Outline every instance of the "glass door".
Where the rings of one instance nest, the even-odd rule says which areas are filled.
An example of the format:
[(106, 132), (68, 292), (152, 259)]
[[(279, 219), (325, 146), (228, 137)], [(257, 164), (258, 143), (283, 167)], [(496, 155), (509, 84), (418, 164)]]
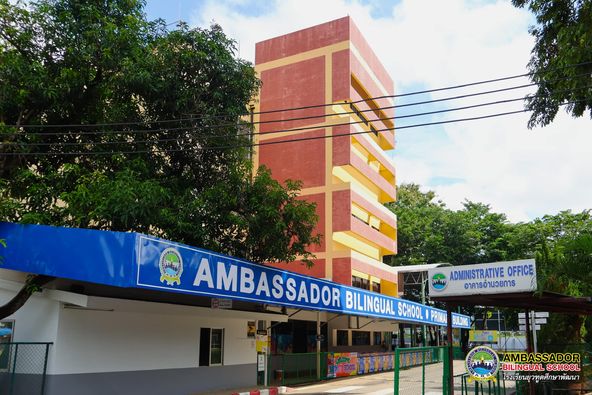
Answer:
[(216, 329), (212, 328), (211, 333), (210, 361), (210, 365), (222, 365), (223, 361), (223, 353), (224, 333), (224, 329)]

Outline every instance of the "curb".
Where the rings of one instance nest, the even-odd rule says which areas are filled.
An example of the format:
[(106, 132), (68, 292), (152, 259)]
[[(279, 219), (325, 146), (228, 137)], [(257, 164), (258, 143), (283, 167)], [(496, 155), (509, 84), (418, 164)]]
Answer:
[(282, 394), (286, 393), (286, 387), (271, 387), (273, 388), (262, 389), (249, 391), (247, 392), (235, 392), (230, 395), (275, 395)]

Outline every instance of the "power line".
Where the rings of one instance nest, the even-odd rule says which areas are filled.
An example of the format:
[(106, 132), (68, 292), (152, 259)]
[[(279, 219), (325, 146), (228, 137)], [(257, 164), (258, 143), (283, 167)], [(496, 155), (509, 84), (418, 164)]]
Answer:
[[(216, 119), (234, 117), (236, 115), (224, 114), (219, 115), (197, 116), (193, 116), (189, 118), (181, 118), (161, 120), (149, 121), (106, 123), (82, 124), (62, 124), (40, 125), (3, 125), (10, 127), (35, 128), (71, 128), (81, 128), (107, 126), (125, 126), (175, 122), (192, 121), (208, 119)], [(396, 98), (461, 88), (496, 82), (524, 77), (532, 75), (537, 73), (530, 72), (522, 74), (462, 84), (432, 89), (418, 91), (401, 94), (379, 96), (348, 102), (344, 104), (354, 104), (376, 100), (392, 98)], [(325, 103), (314, 105), (288, 108), (256, 112), (242, 114), (246, 116), (251, 114), (256, 115), (290, 111), (295, 111), (316, 108), (331, 106), (340, 103)], [(557, 70), (591, 64), (591, 61), (568, 65), (545, 71)], [(565, 79), (575, 78), (579, 76), (587, 75), (590, 73), (584, 73), (571, 77), (565, 77), (553, 80), (553, 82)], [(407, 106), (430, 103), (431, 101), (412, 103), (405, 105)], [(538, 85), (537, 83), (519, 86), (524, 87)], [(439, 99), (440, 101), (453, 99)], [(275, 121), (289, 121), (290, 119)], [(373, 111), (371, 109), (363, 111)], [(517, 87), (512, 89), (519, 89)]]
[[(67, 156), (74, 155), (78, 156), (85, 155), (105, 155), (128, 154), (157, 153), (165, 153), (186, 151), (187, 147), (177, 149), (164, 149), (121, 151), (97, 151), (65, 152), (34, 152), (20, 153), (14, 152), (4, 153), (0, 153), (0, 156)], [(277, 141), (272, 141), (241, 145), (232, 145), (204, 147), (194, 147), (191, 149), (202, 150), (229, 149), (246, 148), (258, 146), (273, 145), (287, 143), (351, 136), (371, 133), (389, 131), (389, 128), (385, 128), (374, 131), (362, 131), (329, 135), (307, 137)], [(486, 119), (522, 113), (532, 111), (528, 109), (511, 111), (473, 117), (461, 118), (452, 120), (440, 121), (402, 126), (397, 129), (408, 129), (426, 126), (430, 126)], [(583, 100), (563, 103), (562, 105), (575, 104)]]
[[(36, 143), (32, 142), (22, 143), (17, 143), (14, 145), (23, 146), (72, 146), (95, 145), (137, 144), (168, 142), (183, 140), (187, 140), (191, 136), (179, 136), (181, 137), (149, 140), (110, 141), (100, 142), (89, 141), (69, 142), (48, 142)], [(380, 118), (381, 121), (415, 117), (456, 111), (512, 102), (525, 100), (524, 96), (519, 98), (509, 99), (454, 108), (407, 115), (394, 117)], [(268, 132), (255, 132), (250, 135), (269, 135), (281, 133), (286, 133), (300, 131), (312, 130), (329, 127), (346, 126), (365, 123), (364, 119), (358, 121), (354, 121), (330, 124), (288, 129), (270, 131)], [(218, 135), (200, 136), (203, 138), (223, 138), (245, 136), (249, 135)], [(187, 129), (188, 133), (193, 129)], [(387, 128), (383, 130), (393, 130)], [(396, 129), (402, 128), (398, 126)]]
[[(526, 84), (516, 86), (492, 90), (430, 100), (410, 103), (383, 107), (379, 109), (393, 109), (434, 103), (467, 98), (520, 89), (532, 86), (537, 84)], [(198, 128), (194, 126), (187, 126), (183, 127), (131, 130), (113, 130), (91, 131), (78, 131), (76, 135), (127, 134), (150, 133), (177, 131), (189, 131)], [(289, 122), (297, 120), (303, 120), (321, 118), (337, 114), (325, 114), (318, 115), (285, 119), (255, 122), (252, 124), (264, 124), (280, 122)], [(24, 132), (38, 136), (51, 136), (70, 135), (68, 132), (61, 131), (59, 132), (38, 132), (34, 133), (28, 132)], [(203, 125), (199, 127), (203, 129), (208, 129), (226, 127), (236, 127), (237, 123), (227, 123), (229, 124), (207, 125)], [(375, 111), (371, 109), (351, 111), (340, 113), (344, 115), (349, 114), (355, 114), (358, 112), (364, 112)], [(271, 133), (276, 133), (272, 131), (270, 132), (260, 132), (252, 133), (252, 135)], [(387, 120), (392, 118), (379, 118), (372, 119), (372, 121), (381, 120)], [(560, 90), (556, 92), (560, 93), (574, 90), (570, 89), (568, 90)], [(289, 131), (296, 130), (306, 130), (306, 128), (292, 129)], [(249, 122), (243, 125), (251, 125)], [(334, 102), (332, 105), (339, 104)], [(310, 127), (313, 129), (319, 127)]]
[[(502, 77), (494, 79), (485, 80), (440, 88), (411, 92), (402, 94), (386, 95), (363, 99), (351, 102), (353, 104), (375, 100), (404, 97), (447, 90), (457, 89), (465, 87), (478, 85), (496, 82), (529, 76), (538, 73), (530, 72), (522, 74), (506, 77)], [(592, 64), (592, 61), (591, 61), (568, 65), (561, 67), (543, 71), (546, 72), (585, 65)], [(297, 107), (288, 109), (292, 111), (334, 105), (334, 103), (325, 103), (325, 104)], [(255, 112), (252, 114), (263, 114), (286, 111), (288, 110), (277, 109), (279, 110), (272, 110), (260, 112)], [(589, 75), (589, 72), (571, 77), (565, 77), (558, 79), (552, 81), (554, 82), (560, 80), (573, 78), (585, 75)], [(537, 83), (534, 83), (529, 86), (538, 85)]]
[[(97, 142), (91, 141), (67, 142), (40, 142), (42, 143), (27, 142), (15, 143), (15, 145), (22, 146), (50, 146), (54, 145), (59, 146), (107, 145), (126, 144), (140, 144), (166, 142), (170, 142), (180, 140), (187, 140), (191, 136), (179, 136), (181, 137), (148, 140), (114, 141)], [(463, 106), (449, 109), (438, 110), (392, 117), (384, 117), (373, 119), (382, 121), (402, 119), (457, 111), (507, 103), (526, 100), (526, 96), (517, 98), (500, 100), (472, 105)], [(345, 126), (360, 124), (366, 124), (367, 120), (363, 120), (338, 123), (320, 125), (308, 126), (298, 128), (286, 129), (263, 132), (252, 132), (249, 136), (262, 135), (269, 135), (319, 129), (328, 127)], [(210, 139), (231, 138), (240, 136), (236, 134), (228, 135), (212, 135), (200, 136), (200, 138)], [(197, 128), (191, 127), (182, 127), (184, 128), (164, 129), (159, 130), (166, 132), (173, 130), (178, 131), (192, 132)], [(592, 84), (575, 89), (560, 90), (556, 92), (571, 92), (592, 87)], [(66, 133), (48, 132), (49, 135), (70, 135)], [(333, 114), (337, 116), (345, 114), (351, 114), (350, 112)], [(406, 128), (403, 126), (397, 126), (396, 130)], [(31, 136), (43, 135), (43, 133), (35, 133)], [(155, 133), (158, 130), (148, 130)], [(129, 131), (135, 133), (140, 131)], [(388, 128), (385, 130), (392, 130)], [(246, 134), (241, 136), (247, 136)]]

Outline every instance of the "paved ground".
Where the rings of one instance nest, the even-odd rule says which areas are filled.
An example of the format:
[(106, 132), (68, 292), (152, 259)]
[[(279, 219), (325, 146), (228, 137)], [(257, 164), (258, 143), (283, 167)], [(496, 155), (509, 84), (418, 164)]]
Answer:
[[(324, 383), (302, 387), (291, 388), (289, 393), (296, 395), (342, 394), (390, 395), (394, 393), (394, 371), (368, 375), (358, 376), (346, 379), (328, 381)], [(422, 393), (422, 367), (400, 370), (399, 382), (400, 394), (405, 395), (416, 395)], [(434, 364), (426, 366), (426, 370), (425, 395), (431, 395), (442, 394), (442, 364)], [(455, 370), (458, 372), (464, 372), (464, 361), (455, 361)]]
[[(394, 393), (394, 373), (391, 371), (382, 373), (330, 380), (320, 383), (286, 388), (287, 394), (298, 395), (351, 394), (382, 395), (389, 395)], [(416, 367), (400, 371), (400, 395), (422, 395), (422, 367)], [(442, 364), (426, 365), (425, 395), (442, 395)], [(454, 373), (459, 374), (465, 372), (464, 361), (454, 361)], [(248, 391), (255, 388), (244, 388), (242, 389), (232, 390), (210, 393), (210, 395), (228, 395), (234, 392), (241, 392)], [(514, 382), (506, 382), (506, 393), (510, 394), (514, 392), (513, 386)], [(460, 381), (455, 384), (455, 394), (461, 394)]]

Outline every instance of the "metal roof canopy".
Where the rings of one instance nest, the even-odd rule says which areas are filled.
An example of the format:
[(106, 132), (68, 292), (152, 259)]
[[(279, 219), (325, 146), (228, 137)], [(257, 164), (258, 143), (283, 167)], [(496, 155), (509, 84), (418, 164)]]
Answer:
[[(529, 311), (548, 311), (556, 313), (587, 315), (592, 315), (592, 297), (575, 297), (547, 291), (538, 292), (526, 291), (522, 292), (497, 293), (439, 296), (431, 295), (430, 300), (446, 303), (446, 312), (448, 317), (451, 317), (453, 307), (462, 306), (512, 307), (526, 310), (526, 336), (527, 352), (532, 352), (532, 335), (530, 327)], [(448, 385), (450, 390), (450, 394), (454, 395), (454, 380), (452, 347), (448, 347), (448, 361), (450, 368), (448, 380)], [(529, 380), (528, 387), (529, 395), (535, 395), (534, 382)], [(448, 339), (452, 339), (452, 326), (446, 325), (446, 332)]]
[(452, 305), (461, 306), (475, 306), (504, 307), (569, 314), (592, 315), (592, 297), (573, 297), (557, 293), (544, 291), (540, 294), (530, 292), (510, 293), (490, 294), (476, 295), (431, 297), (431, 300), (442, 302)]
[[(120, 232), (38, 225), (28, 225), (0, 222), (0, 238), (5, 239), (9, 247), (1, 251), (4, 259), (1, 269), (8, 269), (18, 272), (48, 275), (61, 279), (120, 289), (141, 296), (147, 291), (159, 293), (232, 299), (245, 302), (277, 305), (301, 309), (386, 319), (419, 324), (446, 326), (446, 312), (433, 307), (293, 272), (251, 262), (234, 257), (134, 232)], [(453, 317), (448, 317), (455, 327), (469, 328), (470, 317), (455, 313)]]
[[(432, 295), (431, 300), (442, 302), (446, 303), (448, 316), (450, 317), (452, 306), (473, 306), (506, 307), (523, 309), (527, 312), (526, 317), (527, 352), (532, 352), (532, 336), (530, 327), (528, 310), (545, 311), (568, 314), (588, 315), (592, 315), (592, 297), (573, 297), (557, 293), (543, 291), (542, 293), (528, 292), (488, 294), (457, 295), (436, 297)], [(454, 389), (452, 363), (453, 359), (452, 351), (452, 347), (448, 348), (448, 356), (450, 367), (450, 376), (448, 380), (451, 395), (454, 395)], [(534, 395), (534, 383), (529, 380), (529, 394)], [(452, 327), (447, 324), (447, 335), (449, 339), (452, 338)]]

